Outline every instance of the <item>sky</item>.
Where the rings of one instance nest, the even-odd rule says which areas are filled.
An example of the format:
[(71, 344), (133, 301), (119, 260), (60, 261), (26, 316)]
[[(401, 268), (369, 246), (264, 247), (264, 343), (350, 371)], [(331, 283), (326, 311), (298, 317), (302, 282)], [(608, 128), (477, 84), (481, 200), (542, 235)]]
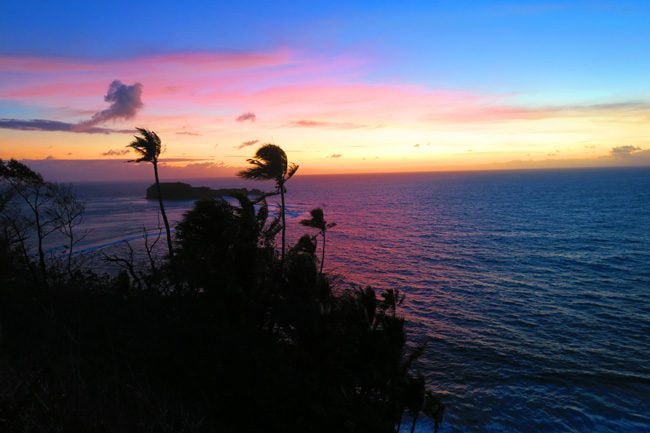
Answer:
[(133, 179), (150, 177), (150, 168), (125, 163), (136, 155), (126, 152), (137, 126), (153, 130), (164, 140), (161, 176), (171, 178), (232, 176), (264, 142), (281, 145), (303, 174), (585, 167), (650, 165), (650, 2), (644, 1), (326, 1), (255, 1), (227, 2), (201, 1), (126, 1), (98, 2), (4, 0), (0, 20), (0, 159), (21, 159), (48, 176), (60, 181)]

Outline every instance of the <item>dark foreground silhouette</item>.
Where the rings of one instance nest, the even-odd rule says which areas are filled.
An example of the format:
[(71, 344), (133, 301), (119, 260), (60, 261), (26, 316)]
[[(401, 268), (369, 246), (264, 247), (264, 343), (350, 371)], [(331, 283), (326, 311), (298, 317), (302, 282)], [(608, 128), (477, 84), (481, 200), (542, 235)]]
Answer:
[[(247, 195), (236, 195), (238, 206), (219, 199), (200, 199), (177, 227), (173, 255), (140, 268), (123, 258), (124, 271), (115, 276), (97, 275), (90, 270), (75, 268), (65, 261), (37, 261), (19, 235), (46, 221), (29, 211), (18, 215), (9, 210), (34, 183), (48, 184), (16, 161), (2, 164), (0, 255), (0, 432), (396, 432), (404, 414), (430, 416), (437, 430), (444, 406), (425, 388), (424, 379), (411, 371), (420, 350), (407, 351), (403, 319), (397, 311), (404, 297), (395, 289), (378, 294), (370, 287), (348, 290), (334, 289), (328, 276), (319, 270), (316, 237), (306, 235), (282, 257), (275, 247), (275, 237), (282, 229), (282, 215), (269, 221), (268, 207), (263, 199), (255, 203)], [(326, 226), (321, 212), (312, 212), (313, 227), (321, 230), (323, 239)], [(46, 215), (53, 204), (40, 203), (36, 210)]]

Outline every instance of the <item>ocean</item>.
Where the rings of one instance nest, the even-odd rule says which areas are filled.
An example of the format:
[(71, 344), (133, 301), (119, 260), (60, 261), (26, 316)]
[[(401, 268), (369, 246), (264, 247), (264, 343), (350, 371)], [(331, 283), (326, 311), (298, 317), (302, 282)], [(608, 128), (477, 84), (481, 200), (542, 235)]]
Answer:
[[(339, 287), (372, 285), (377, 288), (398, 288), (407, 296), (401, 313), (408, 319), (409, 339), (427, 347), (417, 366), (433, 390), (442, 397), (447, 407), (442, 432), (650, 432), (650, 168), (325, 176), (300, 176), (300, 172), (287, 183), (288, 239), (295, 240), (309, 229), (298, 224), (314, 206), (324, 208), (326, 221), (338, 223), (329, 233), (325, 271), (336, 276)], [(82, 228), (88, 232), (78, 247), (89, 257), (104, 252), (125, 254), (124, 239), (141, 249), (143, 228), (158, 233), (157, 202), (143, 199), (147, 183), (83, 183), (74, 186), (87, 205)], [(235, 178), (191, 180), (192, 185), (218, 187), (246, 186), (272, 190), (272, 182), (248, 182)], [(179, 221), (192, 202), (166, 202), (171, 221)], [(429, 429), (424, 419), (418, 428)], [(98, 260), (96, 266), (109, 266)]]

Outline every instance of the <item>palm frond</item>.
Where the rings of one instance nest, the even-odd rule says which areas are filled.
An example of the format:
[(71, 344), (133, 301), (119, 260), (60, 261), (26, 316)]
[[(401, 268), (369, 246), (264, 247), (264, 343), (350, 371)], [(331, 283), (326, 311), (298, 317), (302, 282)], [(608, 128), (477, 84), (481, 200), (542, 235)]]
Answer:
[(257, 150), (253, 158), (248, 159), (247, 162), (253, 166), (241, 171), (237, 175), (243, 178), (254, 180), (275, 180), (279, 187), (287, 178), (288, 163), (286, 153), (278, 146), (274, 144), (265, 144)]
[(289, 179), (295, 174), (299, 167), (300, 166), (294, 163), (291, 163), (288, 169), (287, 174), (285, 180), (287, 180)]
[(157, 162), (158, 156), (160, 155), (162, 148), (160, 137), (154, 132), (143, 128), (136, 128), (142, 136), (134, 136), (134, 140), (129, 144), (127, 146), (140, 156), (140, 157), (130, 161), (131, 162)]
[(257, 165), (256, 166), (243, 170), (238, 173), (238, 176), (245, 179), (256, 180), (269, 180), (275, 178), (267, 172), (269, 171), (264, 167)]
[(326, 223), (324, 219), (324, 213), (322, 208), (315, 208), (310, 211), (311, 219), (305, 220), (301, 220), (299, 224), (306, 226), (319, 229), (322, 233), (323, 232), (332, 225)]

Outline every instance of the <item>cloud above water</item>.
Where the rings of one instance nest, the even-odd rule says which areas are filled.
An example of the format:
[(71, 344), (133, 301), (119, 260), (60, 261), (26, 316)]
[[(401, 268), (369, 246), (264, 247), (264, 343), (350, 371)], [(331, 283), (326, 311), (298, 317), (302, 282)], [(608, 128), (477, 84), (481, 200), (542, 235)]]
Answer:
[(291, 122), (290, 125), (294, 127), (323, 128), (334, 129), (352, 129), (367, 128), (368, 126), (363, 124), (359, 124), (350, 122), (332, 122), (326, 121), (306, 120), (302, 119), (297, 121)]
[(107, 93), (104, 97), (105, 101), (111, 103), (110, 107), (98, 112), (93, 115), (91, 119), (79, 123), (76, 127), (80, 130), (93, 127), (111, 120), (117, 120), (121, 119), (125, 120), (133, 118), (143, 105), (142, 98), (142, 92), (143, 86), (140, 82), (132, 85), (127, 85), (118, 80), (115, 80), (110, 83)]
[(610, 152), (611, 155), (616, 158), (628, 158), (632, 156), (642, 150), (641, 148), (636, 146), (630, 145), (623, 146), (618, 146), (611, 149)]
[[(594, 164), (633, 165), (647, 160), (647, 124), (650, 114), (649, 100), (602, 99), (581, 101), (531, 98), (525, 94), (483, 92), (471, 89), (438, 88), (422, 83), (363, 81), (372, 63), (357, 55), (322, 57), (285, 50), (262, 53), (183, 53), (115, 59), (99, 62), (71, 59), (0, 56), (0, 73), (16, 73), (21, 80), (0, 83), (0, 99), (24, 119), (0, 119), (0, 128), (102, 134), (130, 131), (111, 128), (137, 126), (120, 122), (134, 116), (142, 126), (162, 129), (170, 156), (190, 151), (202, 156), (211, 156), (239, 148), (243, 154), (259, 143), (246, 139), (271, 133), (283, 145), (300, 149), (302, 166), (314, 163), (318, 170), (338, 169), (346, 160), (353, 171), (357, 163), (346, 150), (359, 144), (376, 147), (383, 159), (402, 158), (394, 167), (437, 167), (438, 159), (457, 164), (447, 153), (458, 155), (470, 147), (475, 150), (469, 165), (515, 160), (543, 160), (558, 147), (563, 153), (553, 156), (553, 165), (566, 158), (585, 158)], [(35, 150), (33, 134), (12, 134), (11, 149), (2, 145), (8, 155), (29, 154), (39, 158), (55, 151)], [(75, 155), (87, 157), (120, 147), (108, 138), (95, 136), (84, 151), (74, 150)], [(63, 143), (57, 134), (48, 134), (43, 140), (58, 141), (55, 156), (62, 159), (73, 144)], [(336, 143), (338, 155), (323, 152), (324, 144)], [(264, 126), (256, 122), (256, 112), (264, 113)], [(146, 113), (142, 108), (144, 92), (141, 82), (146, 85)], [(238, 133), (236, 126), (249, 130), (245, 136)], [(370, 171), (370, 163), (358, 167)], [(219, 141), (219, 152), (211, 151)], [(346, 158), (334, 159), (345, 151)]]
[(257, 140), (252, 140), (243, 142), (243, 143), (236, 148), (241, 149), (257, 144), (258, 142), (259, 144), (259, 140), (255, 139)]
[(71, 132), (92, 134), (99, 133), (105, 134), (116, 133), (134, 133), (135, 129), (117, 129), (107, 128), (96, 126), (111, 120), (130, 119), (134, 117), (142, 106), (142, 84), (125, 85), (120, 80), (114, 80), (109, 86), (104, 100), (111, 103), (110, 107), (96, 113), (89, 120), (73, 123), (47, 119), (0, 119), (0, 129), (10, 129), (28, 131)]
[(0, 119), (0, 129), (9, 129), (25, 131), (39, 131), (62, 132), (71, 132), (95, 134), (126, 133), (134, 133), (135, 129), (115, 129), (99, 127), (87, 127), (82, 129), (78, 129), (78, 124), (64, 122), (44, 119), (32, 119), (28, 120), (18, 119)]
[[(123, 159), (106, 158), (90, 160), (56, 159), (20, 160), (34, 170), (42, 174), (46, 179), (59, 182), (73, 182), (91, 180), (142, 180), (150, 181), (151, 176), (150, 167), (144, 164), (128, 164)], [(178, 180), (195, 178), (220, 177), (233, 176), (244, 167), (235, 167), (218, 160), (208, 161), (203, 162), (170, 158), (166, 161), (161, 161), (161, 165), (164, 169), (167, 179)]]
[(107, 151), (102, 153), (103, 156), (122, 156), (127, 154), (131, 151), (128, 149), (110, 149)]
[(246, 112), (238, 116), (236, 119), (237, 122), (243, 122), (248, 121), (255, 122), (256, 120), (256, 116), (254, 113), (250, 112)]

